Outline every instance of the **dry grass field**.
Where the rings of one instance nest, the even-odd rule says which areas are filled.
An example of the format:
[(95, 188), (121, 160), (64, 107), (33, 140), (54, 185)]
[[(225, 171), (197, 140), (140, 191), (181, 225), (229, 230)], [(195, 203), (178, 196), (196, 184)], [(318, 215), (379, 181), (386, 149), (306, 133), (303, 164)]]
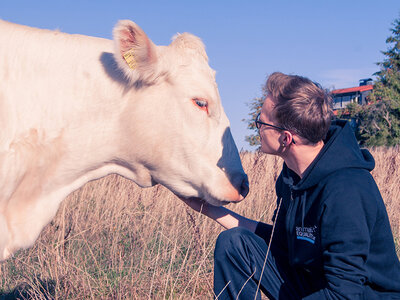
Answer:
[[(12, 258), (0, 264), (0, 299), (204, 299), (212, 299), (213, 250), (216, 238), (222, 228), (207, 218), (191, 211), (169, 191), (160, 186), (147, 189), (139, 189), (135, 184), (117, 176), (110, 176), (88, 184), (68, 197), (63, 203), (55, 219), (45, 229), (33, 248), (19, 252)], [(246, 153), (241, 153), (244, 168), (249, 175), (251, 187), (250, 193), (245, 201), (229, 208), (250, 218), (269, 221), (275, 206), (274, 183), (279, 173), (282, 163), (280, 159), (258, 153)], [(376, 161), (376, 168), (373, 173), (385, 201), (391, 222), (399, 255), (400, 230), (400, 148), (371, 149)]]

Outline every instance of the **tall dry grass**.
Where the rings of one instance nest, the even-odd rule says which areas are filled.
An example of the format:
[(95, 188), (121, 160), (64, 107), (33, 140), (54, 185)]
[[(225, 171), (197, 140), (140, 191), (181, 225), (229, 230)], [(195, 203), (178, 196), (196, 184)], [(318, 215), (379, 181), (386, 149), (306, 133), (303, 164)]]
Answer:
[[(19, 252), (13, 257), (0, 265), (0, 299), (212, 299), (213, 250), (215, 241), (222, 228), (207, 218), (191, 211), (170, 192), (159, 185), (149, 189), (139, 189), (135, 184), (115, 175), (88, 184), (68, 197), (61, 207), (55, 219), (45, 229), (33, 248)], [(281, 168), (281, 159), (257, 153), (241, 153), (243, 164), (251, 182), (251, 191), (245, 201), (230, 208), (250, 218), (269, 221), (275, 206), (274, 184)], [(371, 149), (378, 165), (373, 173), (385, 200), (398, 248), (400, 232), (400, 178), (400, 168), (399, 147), (388, 149)]]

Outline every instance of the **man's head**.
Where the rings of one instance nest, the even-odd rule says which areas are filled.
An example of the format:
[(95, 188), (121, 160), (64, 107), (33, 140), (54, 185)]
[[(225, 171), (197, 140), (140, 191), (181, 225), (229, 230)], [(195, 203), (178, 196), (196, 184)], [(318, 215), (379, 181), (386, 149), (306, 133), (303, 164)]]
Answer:
[(265, 86), (266, 96), (271, 100), (272, 104), (270, 108), (272, 110), (270, 115), (275, 125), (282, 127), (300, 137), (304, 143), (311, 144), (317, 143), (325, 138), (331, 123), (332, 114), (331, 103), (331, 98), (327, 92), (321, 88), (321, 86), (304, 77), (293, 75), (288, 75), (277, 72), (270, 75)]
[(287, 147), (293, 144), (316, 146), (325, 138), (331, 123), (332, 114), (331, 103), (331, 96), (317, 84), (304, 77), (292, 75), (286, 75), (278, 72), (270, 75), (264, 88), (266, 95), (260, 114), (256, 121), (261, 140), (261, 150), (266, 153), (281, 155), (287, 152)]

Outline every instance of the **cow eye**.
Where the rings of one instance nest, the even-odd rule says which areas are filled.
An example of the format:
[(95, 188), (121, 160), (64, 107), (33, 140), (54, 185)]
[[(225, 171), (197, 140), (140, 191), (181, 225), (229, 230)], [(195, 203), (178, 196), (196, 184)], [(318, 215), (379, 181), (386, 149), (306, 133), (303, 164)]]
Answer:
[(200, 108), (201, 109), (207, 112), (208, 114), (208, 102), (205, 100), (200, 99), (196, 98), (193, 98), (192, 100), (194, 104)]
[(205, 107), (207, 106), (207, 102), (204, 100), (200, 100), (196, 98), (194, 100), (197, 106), (198, 105), (200, 107)]

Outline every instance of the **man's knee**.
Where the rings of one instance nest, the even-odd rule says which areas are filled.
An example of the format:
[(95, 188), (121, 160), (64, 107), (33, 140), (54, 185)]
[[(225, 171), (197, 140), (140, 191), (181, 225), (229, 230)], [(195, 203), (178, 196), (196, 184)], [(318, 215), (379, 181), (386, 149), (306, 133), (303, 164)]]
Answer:
[(247, 229), (240, 227), (234, 227), (234, 228), (226, 230), (220, 233), (217, 239), (214, 254), (215, 258), (222, 257), (229, 253), (234, 253), (239, 251), (239, 252), (243, 250), (244, 242), (250, 238), (253, 233)]

